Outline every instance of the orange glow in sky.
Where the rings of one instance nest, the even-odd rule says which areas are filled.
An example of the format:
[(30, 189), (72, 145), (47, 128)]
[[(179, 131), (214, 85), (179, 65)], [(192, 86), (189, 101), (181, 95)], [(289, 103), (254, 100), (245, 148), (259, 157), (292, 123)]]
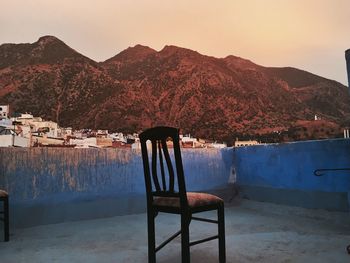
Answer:
[(42, 35), (54, 35), (79, 52), (97, 61), (104, 61), (130, 46), (141, 44), (159, 50), (170, 44), (195, 50), (203, 54), (219, 57), (234, 55), (249, 59), (258, 64), (266, 66), (293, 66), (347, 84), (344, 51), (350, 48), (350, 0), (225, 0), (221, 1), (203, 0), (179, 0), (175, 1), (161, 0), (101, 0), (97, 1), (83, 0), (25, 0), (0, 0), (2, 12), (0, 18), (0, 43), (23, 43), (34, 42)]

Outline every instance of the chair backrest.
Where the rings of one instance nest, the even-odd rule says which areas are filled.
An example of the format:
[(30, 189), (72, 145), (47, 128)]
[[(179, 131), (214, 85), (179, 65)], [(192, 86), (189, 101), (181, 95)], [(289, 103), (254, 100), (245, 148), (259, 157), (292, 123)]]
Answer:
[[(154, 196), (173, 197), (179, 197), (181, 206), (188, 206), (187, 199), (183, 168), (181, 156), (179, 138), (179, 131), (177, 128), (161, 126), (157, 127), (151, 128), (143, 132), (139, 135), (141, 146), (143, 163), (146, 189), (147, 199), (148, 204), (152, 204)], [(174, 154), (170, 156), (167, 141), (172, 140)], [(147, 145), (147, 141), (151, 141), (151, 166), (150, 163)], [(176, 170), (174, 170), (172, 159), (174, 157)], [(177, 181), (177, 190), (175, 187), (175, 181)], [(166, 165), (167, 169), (165, 169), (164, 164)]]

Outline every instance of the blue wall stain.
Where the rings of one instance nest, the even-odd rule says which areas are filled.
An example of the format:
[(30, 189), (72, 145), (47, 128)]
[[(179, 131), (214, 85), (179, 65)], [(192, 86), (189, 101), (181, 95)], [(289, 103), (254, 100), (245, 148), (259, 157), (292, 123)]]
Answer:
[(279, 144), (262, 145), (238, 148), (234, 150), (234, 164), (236, 171), (238, 185), (242, 185), (266, 187), (285, 189), (292, 189), (312, 191), (339, 192), (346, 192), (350, 191), (350, 173), (345, 171), (332, 172), (328, 172), (323, 175), (318, 177), (314, 175), (314, 170), (324, 168), (350, 168), (350, 140), (346, 139), (309, 141)]
[[(51, 148), (0, 148), (0, 156), (2, 161), (0, 165), (0, 187), (6, 189), (9, 193), (13, 202), (27, 201), (40, 202), (46, 202), (50, 201), (63, 202), (78, 199), (92, 199), (100, 197), (107, 197), (138, 194), (145, 194), (144, 178), (142, 160), (140, 152), (129, 149), (73, 149)], [(230, 172), (230, 151), (223, 151), (216, 149), (182, 149), (182, 155), (187, 187), (188, 191), (211, 190), (226, 186)]]

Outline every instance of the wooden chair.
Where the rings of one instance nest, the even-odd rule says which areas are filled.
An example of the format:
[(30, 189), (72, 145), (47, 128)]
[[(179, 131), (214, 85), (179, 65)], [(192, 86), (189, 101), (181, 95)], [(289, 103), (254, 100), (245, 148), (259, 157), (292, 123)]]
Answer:
[[(156, 253), (176, 237), (181, 234), (181, 245), (182, 263), (190, 263), (190, 246), (191, 246), (218, 238), (219, 256), (219, 262), (222, 263), (226, 262), (225, 247), (224, 203), (219, 197), (210, 194), (202, 193), (186, 192), (185, 181), (179, 141), (179, 130), (171, 127), (155, 127), (142, 132), (139, 136), (141, 144), (146, 190), (147, 200), (148, 243), (148, 263), (156, 263)], [(178, 214), (181, 216), (181, 230), (177, 232), (157, 247), (155, 240), (155, 218), (159, 212)], [(218, 224), (218, 235), (213, 236), (200, 240), (190, 242), (189, 235), (189, 227), (191, 220), (196, 220), (205, 222)], [(213, 220), (204, 218), (194, 217), (193, 214), (211, 210), (217, 210), (218, 220)], [(173, 169), (173, 163), (170, 156), (167, 143), (171, 139), (173, 147), (176, 170)], [(151, 167), (148, 154), (147, 141), (151, 141)], [(167, 167), (167, 172), (164, 166), (164, 160)], [(157, 159), (159, 159), (159, 164), (157, 167)]]
[(0, 201), (3, 202), (3, 211), (0, 211), (0, 214), (3, 214), (3, 216), (0, 220), (4, 222), (4, 238), (5, 242), (9, 241), (9, 209), (8, 198), (8, 194), (6, 191), (2, 190), (0, 190)]

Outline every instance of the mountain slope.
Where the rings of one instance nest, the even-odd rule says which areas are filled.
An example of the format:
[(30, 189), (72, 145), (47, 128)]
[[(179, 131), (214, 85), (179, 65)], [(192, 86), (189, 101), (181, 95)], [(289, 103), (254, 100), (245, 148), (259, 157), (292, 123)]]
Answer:
[(221, 59), (203, 55), (191, 50), (174, 46), (166, 46), (158, 52), (148, 47), (138, 45), (127, 49), (104, 62), (98, 63), (91, 60), (78, 53), (54, 37), (44, 37), (32, 44), (4, 44), (0, 46), (0, 103), (10, 104), (16, 112), (30, 112), (58, 122), (63, 126), (72, 126), (76, 128), (97, 128), (128, 132), (136, 132), (155, 125), (168, 125), (180, 127), (184, 131), (203, 138), (230, 140), (237, 134), (249, 134), (268, 133), (277, 130), (285, 130), (302, 120), (312, 120), (315, 114), (329, 122), (344, 126), (350, 122), (350, 98), (347, 88), (339, 83), (293, 68), (270, 68), (259, 66), (248, 60), (233, 56), (229, 56)]
[(1, 102), (10, 104), (14, 112), (31, 112), (35, 115), (58, 122), (60, 125), (76, 127), (80, 125), (85, 126), (86, 124), (83, 119), (84, 114), (90, 111), (89, 107), (96, 107), (105, 100), (107, 96), (117, 91), (120, 85), (116, 84), (114, 80), (95, 62), (78, 53), (56, 38), (49, 36), (40, 38), (37, 42), (30, 44), (5, 44), (0, 46), (0, 61), (2, 61), (0, 69), (0, 94)]

